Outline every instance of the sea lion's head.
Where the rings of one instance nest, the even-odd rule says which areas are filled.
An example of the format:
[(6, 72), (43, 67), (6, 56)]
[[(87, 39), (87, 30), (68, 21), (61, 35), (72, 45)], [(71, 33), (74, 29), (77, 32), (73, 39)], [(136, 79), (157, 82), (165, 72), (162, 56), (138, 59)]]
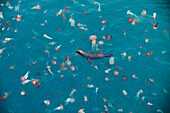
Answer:
[(76, 53), (80, 54), (85, 53), (81, 50), (76, 50)]

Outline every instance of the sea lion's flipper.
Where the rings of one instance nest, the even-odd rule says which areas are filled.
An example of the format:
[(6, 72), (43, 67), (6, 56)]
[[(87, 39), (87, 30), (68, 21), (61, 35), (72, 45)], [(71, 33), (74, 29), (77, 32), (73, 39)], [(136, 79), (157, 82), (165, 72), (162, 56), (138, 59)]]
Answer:
[(93, 63), (92, 63), (90, 58), (87, 58), (88, 62), (93, 66)]
[(109, 54), (111, 51), (112, 53), (112, 50), (106, 53)]

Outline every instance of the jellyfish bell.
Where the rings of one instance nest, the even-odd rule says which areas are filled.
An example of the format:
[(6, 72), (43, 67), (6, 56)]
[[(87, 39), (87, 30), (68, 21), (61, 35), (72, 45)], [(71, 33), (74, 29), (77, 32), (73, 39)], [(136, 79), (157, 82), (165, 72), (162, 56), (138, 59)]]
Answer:
[(73, 66), (70, 67), (71, 71), (75, 71), (75, 67)]
[(7, 95), (3, 95), (5, 96), (1, 96), (1, 100), (4, 101), (7, 97)]
[(87, 11), (85, 9), (84, 11), (84, 15), (87, 15)]
[(107, 99), (105, 98), (103, 98), (103, 102), (107, 102)]
[(96, 35), (93, 35), (89, 37), (89, 40), (93, 41), (92, 42), (92, 49), (95, 49), (96, 45), (96, 41), (97, 37)]
[(64, 59), (67, 60), (68, 58), (68, 56), (64, 56)]
[(37, 82), (35, 85), (36, 87), (40, 87), (40, 83)]
[(151, 56), (153, 51), (152, 51), (148, 53), (147, 52), (146, 56)]
[(61, 68), (65, 68), (65, 63), (63, 62), (60, 66)]
[(69, 20), (70, 24), (73, 20), (73, 18), (70, 18)]
[(75, 99), (73, 97), (71, 100), (71, 103), (74, 103), (75, 101)]
[(153, 27), (153, 29), (157, 29), (158, 25), (158, 23), (156, 23)]
[(125, 81), (129, 78), (125, 75), (122, 76), (122, 81)]
[(21, 91), (21, 95), (25, 95), (27, 93), (25, 91)]
[(65, 12), (68, 12), (67, 6), (65, 6), (64, 9)]
[(25, 85), (25, 83), (26, 82), (22, 81), (22, 84)]
[(85, 113), (84, 110), (85, 109), (79, 109), (78, 113)]
[(106, 24), (106, 20), (103, 20), (102, 23), (105, 24)]
[(130, 23), (133, 22), (134, 19), (130, 17), (129, 16), (128, 20)]
[(109, 40), (113, 37), (109, 34), (107, 35), (106, 36), (107, 40)]
[(61, 112), (64, 108), (64, 107), (61, 103), (60, 105), (61, 107)]
[(95, 35), (93, 35), (89, 37), (90, 38), (88, 39), (92, 41), (97, 39), (97, 36)]
[(81, 23), (78, 23), (77, 26), (80, 27), (81, 25)]
[(55, 50), (58, 51), (60, 49), (57, 47), (55, 47)]
[(35, 74), (39, 76), (41, 74), (38, 72)]
[(21, 17), (17, 17), (16, 20), (17, 21), (21, 21)]
[(62, 75), (60, 76), (61, 80), (64, 76)]
[(66, 61), (67, 65), (71, 66), (69, 65), (71, 65), (71, 61), (69, 60)]
[(24, 77), (21, 77), (21, 81), (24, 81), (25, 80)]
[(117, 76), (119, 75), (119, 72), (118, 71), (114, 71), (114, 75)]
[(143, 10), (141, 14), (142, 16), (146, 15), (146, 10)]
[(56, 61), (52, 61), (53, 65), (56, 65), (57, 62)]
[(87, 87), (90, 88), (90, 84), (87, 84)]
[(44, 103), (48, 106), (50, 104), (50, 100), (44, 100)]
[(41, 7), (38, 3), (37, 8), (38, 11), (39, 9), (40, 11)]
[(34, 79), (31, 81), (34, 86), (38, 81), (35, 79)]
[(106, 77), (105, 80), (106, 82), (109, 81), (109, 78)]

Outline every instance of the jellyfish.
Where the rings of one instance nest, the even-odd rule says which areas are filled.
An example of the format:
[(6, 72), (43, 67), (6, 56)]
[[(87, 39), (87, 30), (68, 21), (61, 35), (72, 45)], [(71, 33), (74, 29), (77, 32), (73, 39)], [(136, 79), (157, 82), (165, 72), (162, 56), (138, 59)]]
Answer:
[(75, 67), (73, 66), (70, 67), (71, 71), (75, 71)]
[(39, 76), (41, 74), (38, 72), (35, 74)]
[(44, 37), (51, 40), (52, 38), (48, 36), (46, 35), (48, 34), (44, 34), (43, 37)]
[(129, 16), (128, 20), (130, 23), (133, 22), (134, 19), (130, 17)]
[(130, 14), (128, 15), (132, 15), (136, 17), (138, 17), (129, 10), (127, 11), (127, 15)]
[(69, 21), (71, 24), (71, 26), (75, 27), (75, 20), (72, 18), (70, 18)]
[(41, 7), (38, 3), (38, 5), (31, 8), (32, 9), (40, 10), (41, 8)]
[(66, 19), (65, 13), (62, 14), (63, 22), (64, 23)]
[(87, 102), (88, 102), (87, 96), (84, 96), (84, 101)]
[(5, 48), (1, 49), (0, 50), (0, 56), (2, 54), (4, 49), (7, 49)]
[(67, 58), (66, 63), (66, 64), (70, 66), (71, 64), (71, 60), (70, 62), (69, 58)]
[(84, 15), (87, 15), (87, 11), (85, 9), (84, 11)]
[(20, 4), (16, 6), (15, 7), (15, 11), (19, 11), (19, 8)]
[(21, 91), (21, 95), (25, 95), (27, 93), (25, 91)]
[(152, 51), (148, 53), (147, 52), (146, 56), (151, 56), (153, 51)]
[(3, 12), (0, 12), (0, 19), (4, 19), (3, 14)]
[(110, 65), (113, 65), (115, 62), (115, 57), (110, 57), (109, 62)]
[(5, 91), (5, 93), (2, 97), (1, 95), (1, 100), (3, 101), (7, 98), (10, 93), (6, 93)]
[(61, 103), (60, 106), (56, 107), (54, 110), (54, 111), (57, 110), (61, 110), (61, 112), (64, 108), (64, 107)]
[(153, 13), (153, 19), (156, 20), (156, 13)]
[(128, 77), (125, 75), (122, 76), (122, 81), (126, 81)]
[(78, 113), (85, 113), (84, 110), (85, 109), (79, 109)]
[(104, 20), (100, 23), (106, 24), (106, 20)]
[(114, 75), (117, 76), (119, 75), (119, 72), (118, 71), (114, 71)]
[(50, 105), (50, 100), (44, 100), (44, 102), (47, 106)]
[(146, 15), (146, 10), (143, 10), (141, 14), (142, 16)]
[(97, 36), (93, 35), (91, 36), (90, 36), (89, 40), (93, 41), (92, 42), (92, 50), (94, 51), (95, 48), (96, 50), (96, 42)]
[(63, 62), (60, 66), (61, 68), (65, 68), (65, 63)]
[(21, 21), (21, 16), (23, 16), (18, 14), (16, 20), (16, 21), (20, 22), (18, 21)]
[(51, 66), (47, 66), (46, 68), (47, 68), (49, 72), (53, 75), (53, 72), (51, 70)]
[(64, 9), (65, 12), (68, 12), (69, 10), (68, 11), (67, 6), (65, 6)]
[(57, 52), (62, 45), (58, 45), (60, 46), (55, 47), (55, 49)]
[(101, 9), (100, 4), (99, 2), (95, 2), (93, 3), (98, 5), (98, 10), (100, 13)]
[(109, 40), (113, 37), (109, 34), (107, 35), (106, 36), (107, 40)]

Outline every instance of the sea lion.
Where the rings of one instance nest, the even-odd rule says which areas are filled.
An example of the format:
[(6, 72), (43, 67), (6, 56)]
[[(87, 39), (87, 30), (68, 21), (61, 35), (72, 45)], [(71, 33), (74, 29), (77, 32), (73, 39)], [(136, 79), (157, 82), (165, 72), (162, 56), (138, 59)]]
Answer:
[(92, 64), (91, 59), (100, 59), (106, 57), (111, 57), (114, 55), (112, 54), (108, 54), (96, 53), (90, 52), (92, 53), (84, 52), (81, 50), (77, 50), (76, 52), (87, 59), (89, 63), (93, 66), (93, 62)]

